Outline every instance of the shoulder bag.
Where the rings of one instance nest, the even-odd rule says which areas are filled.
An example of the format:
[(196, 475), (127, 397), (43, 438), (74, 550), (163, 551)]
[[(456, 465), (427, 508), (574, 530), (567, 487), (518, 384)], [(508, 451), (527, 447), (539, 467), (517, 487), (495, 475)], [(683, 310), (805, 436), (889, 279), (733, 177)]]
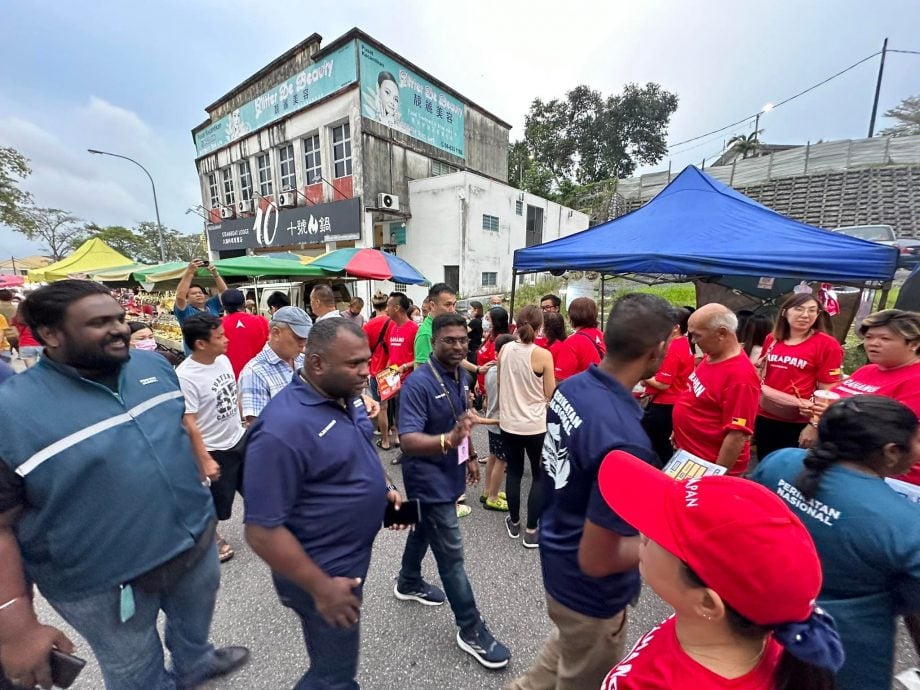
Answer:
[(770, 346), (763, 358), (763, 363), (761, 369), (761, 388), (760, 407), (762, 411), (779, 420), (789, 422), (804, 422), (800, 412), (798, 397), (767, 385), (765, 383), (766, 374), (769, 366), (769, 357), (776, 344), (775, 340)]

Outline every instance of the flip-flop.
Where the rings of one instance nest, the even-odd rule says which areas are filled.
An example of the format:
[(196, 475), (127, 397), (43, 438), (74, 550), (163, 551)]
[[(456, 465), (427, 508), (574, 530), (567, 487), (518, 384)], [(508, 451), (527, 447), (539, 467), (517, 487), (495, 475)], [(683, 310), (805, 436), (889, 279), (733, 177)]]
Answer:
[(504, 499), (498, 498), (494, 501), (487, 500), (483, 502), (484, 508), (488, 510), (500, 512), (506, 512), (509, 510), (507, 502)]
[(382, 444), (382, 440), (378, 439), (375, 443), (377, 447), (385, 451), (387, 451), (391, 450), (391, 447), (384, 447)]
[(222, 563), (229, 561), (234, 557), (235, 553), (233, 549), (223, 538), (219, 538), (217, 542), (218, 548), (219, 562)]

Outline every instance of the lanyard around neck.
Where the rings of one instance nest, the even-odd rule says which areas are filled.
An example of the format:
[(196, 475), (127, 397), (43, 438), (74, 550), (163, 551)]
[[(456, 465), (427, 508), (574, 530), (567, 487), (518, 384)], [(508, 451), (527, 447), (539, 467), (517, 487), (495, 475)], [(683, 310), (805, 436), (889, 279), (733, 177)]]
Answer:
[[(446, 397), (456, 421), (459, 421), (460, 415), (459, 415), (449, 392), (439, 371), (432, 361), (434, 355), (430, 355), (427, 363)], [(463, 402), (463, 413), (466, 413), (466, 399), (462, 392), (462, 390), (459, 378), (457, 380), (458, 388), (458, 392)]]

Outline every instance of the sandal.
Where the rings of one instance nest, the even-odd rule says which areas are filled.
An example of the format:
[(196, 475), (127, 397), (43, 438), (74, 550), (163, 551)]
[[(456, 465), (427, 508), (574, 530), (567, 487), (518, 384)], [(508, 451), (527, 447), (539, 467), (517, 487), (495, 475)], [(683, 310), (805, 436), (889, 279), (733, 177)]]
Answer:
[(391, 446), (384, 446), (382, 443), (382, 439), (378, 439), (375, 443), (377, 447), (381, 449), (382, 450), (387, 451), (391, 450)]
[(403, 455), (402, 453), (398, 454), (395, 458), (391, 460), (390, 464), (393, 465), (399, 465), (402, 463)]
[(456, 513), (458, 518), (469, 516), (473, 510), (470, 507), (464, 504), (456, 504)]
[(508, 505), (506, 500), (499, 497), (494, 500), (486, 499), (483, 503), (483, 507), (488, 510), (500, 512), (506, 512), (509, 510)]
[(218, 537), (217, 541), (219, 561), (220, 563), (224, 563), (234, 558), (235, 552), (228, 542), (225, 541), (222, 537)]

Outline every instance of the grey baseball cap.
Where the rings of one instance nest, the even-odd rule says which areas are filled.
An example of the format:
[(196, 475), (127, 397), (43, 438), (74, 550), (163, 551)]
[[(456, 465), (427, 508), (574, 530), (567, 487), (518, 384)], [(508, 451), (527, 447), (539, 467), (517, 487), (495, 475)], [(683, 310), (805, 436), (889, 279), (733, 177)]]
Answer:
[(279, 309), (271, 316), (271, 323), (279, 322), (288, 325), (297, 336), (303, 338), (307, 338), (311, 329), (313, 324), (309, 315), (303, 310), (298, 307), (292, 306), (286, 306)]

